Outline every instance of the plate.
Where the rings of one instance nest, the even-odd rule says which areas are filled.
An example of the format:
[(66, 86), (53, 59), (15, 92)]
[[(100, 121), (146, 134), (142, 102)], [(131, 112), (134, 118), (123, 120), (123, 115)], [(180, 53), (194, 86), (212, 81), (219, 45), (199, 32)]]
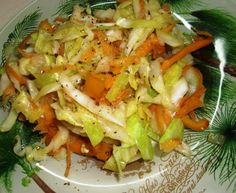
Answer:
[[(197, 159), (191, 159), (184, 157), (176, 152), (166, 155), (156, 150), (156, 155), (154, 160), (150, 162), (137, 162), (128, 166), (127, 170), (124, 178), (119, 179), (112, 173), (101, 170), (101, 163), (93, 159), (75, 155), (72, 156), (72, 165), (71, 172), (68, 178), (64, 178), (65, 161), (56, 161), (52, 158), (48, 158), (44, 161), (37, 164), (41, 169), (38, 175), (48, 186), (58, 193), (67, 192), (76, 193), (80, 192), (97, 193), (146, 193), (163, 192), (167, 193), (172, 192), (186, 193), (190, 192), (203, 193), (212, 193), (233, 192), (233, 185), (229, 186), (229, 182), (222, 184), (205, 170), (207, 169), (197, 162)], [(42, 18), (50, 18), (57, 10), (59, 1), (55, 0), (23, 0), (19, 1), (15, 0), (9, 0), (4, 2), (0, 9), (0, 16), (1, 20), (0, 27), (0, 35), (1, 39), (0, 44), (1, 49), (3, 44), (18, 22), (22, 20), (27, 15), (31, 13), (36, 9), (40, 9), (42, 13)], [(32, 180), (28, 187), (23, 187), (20, 180), (24, 177), (21, 168), (17, 167), (12, 177), (13, 189), (13, 193), (19, 192), (30, 193), (34, 192), (39, 193), (43, 192), (36, 183)], [(213, 0), (207, 3), (207, 7), (222, 7), (235, 15), (236, 5), (233, 0), (226, 1)], [(191, 142), (191, 134), (185, 139)], [(0, 187), (0, 192), (5, 192), (4, 188)], [(229, 78), (236, 84), (235, 79), (231, 77)]]

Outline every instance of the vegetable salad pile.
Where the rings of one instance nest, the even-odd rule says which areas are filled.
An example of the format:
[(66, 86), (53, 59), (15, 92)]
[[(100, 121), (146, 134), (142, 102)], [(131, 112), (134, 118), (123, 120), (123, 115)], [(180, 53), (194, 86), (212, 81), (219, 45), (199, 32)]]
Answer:
[(64, 176), (68, 176), (71, 163), (71, 152), (87, 156), (92, 156), (105, 162), (103, 168), (121, 173), (125, 169), (126, 165), (139, 159), (152, 160), (154, 156), (154, 148), (158, 148), (164, 152), (179, 151), (185, 154), (190, 153), (183, 140), (184, 128), (188, 128), (198, 131), (208, 128), (208, 121), (204, 118), (200, 119), (195, 116), (194, 110), (203, 106), (203, 100), (206, 90), (203, 84), (203, 78), (201, 72), (195, 67), (191, 53), (212, 43), (212, 38), (209, 34), (197, 35), (191, 38), (185, 36), (177, 27), (177, 23), (167, 5), (162, 6), (155, 0), (144, 1), (126, 0), (119, 4), (116, 9), (96, 10), (91, 13), (91, 9), (75, 6), (72, 15), (67, 17), (58, 17), (53, 21), (43, 20), (38, 27), (38, 30), (32, 33), (20, 43), (15, 57), (8, 58), (1, 78), (0, 93), (4, 104), (10, 103), (11, 109), (7, 118), (1, 126), (1, 131), (5, 132), (11, 129), (17, 119), (21, 121), (35, 124), (34, 131), (38, 131), (44, 135), (42, 142), (34, 148), (27, 147), (19, 151), (19, 138), (14, 150), (17, 155), (26, 156), (28, 160), (41, 161), (47, 155), (54, 156), (57, 160), (66, 159), (67, 167)]

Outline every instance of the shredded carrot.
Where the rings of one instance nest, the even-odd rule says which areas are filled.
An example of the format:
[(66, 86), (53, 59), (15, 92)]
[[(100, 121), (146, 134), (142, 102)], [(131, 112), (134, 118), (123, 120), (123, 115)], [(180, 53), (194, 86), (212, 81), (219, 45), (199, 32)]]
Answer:
[(89, 96), (97, 100), (102, 97), (105, 90), (105, 81), (100, 78), (93, 73), (88, 73), (85, 79), (84, 92)]
[(95, 51), (93, 47), (88, 47), (90, 48), (86, 48), (88, 49), (84, 52), (86, 53), (83, 53), (80, 60), (83, 62), (87, 62), (90, 61), (95, 54)]
[(39, 25), (39, 28), (42, 29), (47, 30), (45, 31), (51, 32), (55, 31), (55, 28), (49, 23), (48, 19), (44, 19), (46, 20), (41, 21)]
[(13, 78), (19, 82), (19, 84), (24, 85), (26, 84), (26, 78), (16, 71), (14, 68), (7, 64), (6, 67), (6, 73), (7, 73), (9, 77)]
[(70, 171), (71, 165), (71, 152), (69, 143), (67, 141), (66, 146), (66, 169), (64, 173), (64, 176), (67, 177), (68, 177)]
[(15, 87), (12, 85), (14, 84), (10, 84), (3, 92), (3, 98), (14, 95), (15, 93)]
[(121, 101), (127, 98), (133, 94), (133, 91), (129, 88), (124, 88), (126, 89), (122, 90), (116, 98), (116, 99), (111, 102), (111, 103), (113, 106), (117, 106)]
[(102, 142), (103, 143), (101, 143), (94, 147), (95, 155), (97, 159), (106, 161), (112, 154), (112, 151), (113, 149), (112, 145)]
[(197, 120), (189, 117), (187, 114), (186, 116), (185, 116), (181, 118), (185, 127), (189, 128), (195, 131), (202, 131), (208, 128), (209, 122), (208, 120), (204, 118), (202, 119)]
[(108, 41), (106, 36), (104, 32), (99, 30), (94, 30), (95, 37), (97, 37), (97, 38), (101, 44), (101, 45), (104, 55), (114, 57), (119, 55), (119, 49), (118, 49), (114, 46)]
[(65, 43), (61, 43), (58, 51), (58, 55), (63, 56), (64, 56), (65, 50)]
[(113, 75), (108, 74), (105, 79), (104, 85), (105, 83), (105, 89), (109, 90), (112, 86), (115, 80), (116, 80), (116, 76), (111, 76)]
[(156, 36), (157, 35), (152, 34), (135, 50), (135, 56), (138, 57), (142, 57), (146, 56), (152, 51), (154, 47), (158, 44), (161, 46), (159, 40)]
[(54, 20), (54, 22), (59, 23), (63, 23), (68, 19), (60, 17), (56, 17)]
[(177, 24), (172, 23), (174, 24), (169, 24), (169, 25), (161, 31), (165, 32), (169, 32), (173, 31), (173, 30), (176, 25)]
[(67, 64), (69, 65), (61, 65), (52, 67), (48, 67), (48, 66), (42, 68), (42, 72), (51, 73), (62, 72), (68, 70), (76, 71), (80, 71), (80, 68), (78, 66), (74, 65), (73, 65)]
[[(52, 139), (56, 134), (58, 132), (58, 128), (54, 126), (49, 126), (51, 127), (47, 127), (47, 134), (46, 132), (44, 136), (45, 136), (44, 140), (45, 138), (45, 144), (48, 145), (49, 145)], [(36, 129), (37, 131), (37, 126)]]
[(169, 140), (164, 143), (160, 143), (160, 150), (164, 151), (164, 152), (168, 153), (175, 149), (180, 143), (181, 145), (181, 140), (177, 139), (171, 139)]
[(169, 12), (170, 11), (170, 7), (169, 4), (165, 3), (164, 3), (162, 7), (162, 8), (165, 12)]
[(70, 134), (69, 145), (72, 152), (82, 155), (91, 156), (89, 157), (93, 156), (100, 160), (105, 161), (112, 155), (113, 146), (110, 144), (103, 142), (94, 147), (91, 144), (88, 138), (84, 138), (75, 134)]
[(158, 132), (157, 130), (157, 132), (161, 135), (163, 135), (171, 120), (171, 115), (168, 109), (165, 108), (161, 105), (154, 105), (150, 107), (153, 112), (155, 113), (155, 117), (157, 125)]
[(186, 47), (185, 47), (181, 50), (172, 56), (168, 59), (164, 61), (161, 67), (163, 71), (167, 70), (170, 66), (188, 54), (189, 54), (203, 47), (207, 46), (212, 43), (213, 38), (209, 37), (204, 39), (199, 39), (199, 40), (194, 42)]
[(156, 119), (158, 131), (160, 135), (163, 135), (165, 131), (166, 127), (166, 126), (163, 114), (164, 112), (164, 108), (160, 105), (156, 105), (155, 117)]
[(42, 133), (46, 133), (48, 132), (48, 128), (53, 127), (54, 127), (56, 118), (54, 111), (50, 105), (52, 103), (52, 99), (50, 95), (46, 95), (40, 99), (40, 106), (43, 111), (43, 116), (40, 117), (37, 121), (38, 124), (37, 125), (35, 129), (35, 130), (39, 130)]
[(14, 84), (10, 84), (3, 92), (2, 99), (2, 103), (4, 107), (7, 103), (10, 97), (12, 97), (16, 92), (16, 90), (14, 86), (12, 85)]
[(203, 103), (201, 99), (201, 96), (205, 93), (206, 89), (204, 87), (200, 87), (194, 94), (187, 98), (185, 98), (185, 100), (182, 104), (180, 108), (176, 113), (176, 117), (182, 117), (188, 114), (194, 110), (198, 108), (203, 106)]

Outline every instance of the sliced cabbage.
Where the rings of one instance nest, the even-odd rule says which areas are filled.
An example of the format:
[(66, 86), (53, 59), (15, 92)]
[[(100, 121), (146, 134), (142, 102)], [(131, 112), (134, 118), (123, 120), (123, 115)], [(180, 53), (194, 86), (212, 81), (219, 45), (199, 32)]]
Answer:
[(143, 84), (146, 84), (144, 85), (149, 86), (149, 78), (150, 70), (151, 70), (149, 62), (148, 62), (147, 58), (143, 57), (142, 57), (140, 61), (140, 65), (139, 72), (140, 77), (143, 82)]
[(105, 31), (105, 32), (109, 42), (114, 42), (115, 41), (122, 40), (123, 36), (122, 35), (122, 31), (119, 29), (112, 29)]
[(143, 28), (139, 27), (141, 28), (136, 28), (132, 29), (129, 35), (129, 36), (126, 48), (125, 49), (125, 53), (126, 55), (130, 55), (130, 53), (143, 43), (147, 38), (153, 31), (155, 29), (151, 28)]
[(181, 141), (183, 140), (184, 132), (184, 126), (182, 121), (180, 120), (182, 119), (177, 118), (173, 118), (166, 130), (165, 132), (161, 137), (159, 141), (160, 145), (170, 140), (174, 140), (176, 139)]
[(62, 126), (58, 126), (58, 131), (54, 137), (52, 139), (50, 143), (45, 149), (47, 153), (51, 151), (56, 151), (63, 145), (67, 143), (69, 136), (69, 131), (65, 128)]
[(140, 153), (139, 155), (137, 146), (124, 147), (120, 146), (115, 146), (114, 144), (113, 149), (113, 154), (105, 163), (103, 167), (105, 169), (106, 169), (117, 172), (122, 176), (122, 172), (125, 168), (127, 164), (137, 160), (141, 158)]
[(128, 73), (129, 71), (128, 77), (129, 85), (135, 90), (137, 90), (139, 81), (137, 77), (136, 78), (136, 73), (137, 73), (140, 67), (140, 65), (130, 65), (128, 68)]
[(88, 121), (84, 121), (84, 129), (86, 132), (89, 138), (92, 145), (95, 146), (97, 145), (103, 140), (104, 136), (104, 130), (98, 121), (86, 120)]
[(146, 6), (146, 9), (149, 11), (152, 18), (155, 18), (160, 16), (160, 12), (159, 11), (161, 8), (159, 1), (155, 0), (149, 0)]
[(180, 78), (182, 74), (182, 67), (177, 63), (173, 65), (169, 68), (168, 68), (163, 77), (164, 79), (165, 86), (168, 88), (172, 87)]
[(194, 71), (194, 69), (193, 68), (189, 68), (185, 74), (184, 73), (184, 77), (188, 84), (189, 88), (188, 94), (191, 95), (196, 91), (199, 84), (199, 78)]
[(184, 43), (183, 39), (176, 35), (175, 34), (161, 31), (157, 31), (157, 35), (160, 39), (160, 40), (169, 45), (173, 47), (179, 47), (184, 45)]
[(96, 115), (95, 115), (85, 108), (79, 105), (76, 106), (76, 111), (73, 111), (67, 107), (61, 107), (56, 103), (55, 102), (52, 106), (55, 110), (56, 116), (58, 120), (66, 121), (67, 122), (73, 125), (77, 126), (84, 127), (84, 123), (92, 121), (93, 122), (97, 122), (103, 129), (104, 136), (114, 139), (125, 142), (129, 143), (129, 138), (127, 133), (124, 128), (121, 127), (103, 118)]
[[(134, 0), (132, 1), (133, 3), (133, 7), (135, 18), (140, 19), (141, 19), (145, 18), (146, 12), (145, 4), (146, 4), (144, 0)], [(144, 2), (144, 6), (142, 5)]]
[(56, 91), (60, 89), (61, 87), (61, 85), (59, 83), (55, 82), (56, 83), (52, 83), (47, 85), (42, 88), (39, 92), (33, 99), (35, 101), (37, 101), (42, 97), (48, 94)]
[(120, 111), (119, 110), (119, 109), (108, 107), (110, 106), (101, 105), (97, 106), (94, 100), (93, 100), (89, 97), (74, 87), (72, 83), (67, 76), (63, 75), (61, 75), (61, 77), (59, 80), (60, 83), (66, 93), (78, 103), (82, 106), (89, 110), (91, 112), (99, 116), (116, 124), (122, 127), (125, 127), (125, 119), (124, 119), (121, 117), (116, 117), (113, 115), (116, 110)]
[(138, 106), (136, 99), (135, 98), (130, 100), (129, 100), (127, 105), (126, 112), (126, 117), (128, 117), (135, 113), (135, 111), (136, 113), (138, 109), (137, 104)]
[(35, 44), (35, 51), (38, 53), (48, 54), (52, 54), (52, 56), (55, 52), (54, 51), (54, 41), (52, 39), (51, 34), (47, 32), (44, 30), (39, 30), (38, 37), (38, 38)]
[(42, 88), (49, 84), (51, 84), (57, 81), (58, 80), (60, 75), (58, 74), (60, 73), (44, 73), (40, 75), (34, 80), (35, 83), (38, 88)]
[(69, 61), (77, 54), (81, 47), (83, 40), (83, 38), (79, 37), (75, 39), (70, 41), (65, 42), (65, 55)]
[(30, 80), (27, 80), (27, 84), (28, 90), (30, 94), (31, 98), (37, 97), (36, 96), (38, 93), (39, 92), (36, 86), (34, 81)]
[(32, 99), (27, 92), (23, 91), (21, 91), (19, 95), (16, 98), (12, 105), (13, 108), (16, 112), (21, 113), (19, 112), (23, 113), (27, 120), (29, 120), (29, 122), (33, 123), (40, 118), (40, 117), (43, 113), (42, 109), (40, 108), (36, 104), (32, 102)]
[(0, 83), (0, 96), (2, 96), (4, 91), (11, 83), (9, 79), (7, 74), (6, 73), (5, 71), (1, 76)]
[(134, 19), (135, 18), (132, 4), (132, 0), (128, 0), (118, 5), (118, 8), (117, 6), (116, 11), (113, 18), (115, 21), (119, 19), (120, 18)]
[(120, 18), (116, 21), (116, 25), (117, 25), (123, 28), (152, 28), (161, 29), (168, 24), (171, 20), (170, 16), (167, 14), (161, 14), (159, 16), (149, 20), (141, 19), (132, 19)]
[(128, 73), (127, 73), (124, 71), (118, 75), (115, 81), (112, 86), (108, 92), (105, 97), (106, 97), (107, 100), (111, 102), (114, 101), (121, 91), (127, 86), (128, 82)]
[(148, 137), (147, 130), (145, 123), (142, 121), (137, 113), (136, 113), (127, 118), (127, 126), (126, 128), (128, 133), (130, 137), (137, 146), (139, 150), (141, 153), (142, 158), (145, 160), (152, 160), (154, 156), (154, 149), (151, 142), (150, 138)]
[(115, 10), (110, 8), (109, 9), (103, 10), (95, 10), (93, 13), (94, 16), (99, 19), (104, 20), (112, 20), (114, 16), (115, 12)]
[(172, 87), (171, 92), (171, 100), (173, 104), (177, 105), (178, 103), (184, 96), (187, 93), (188, 89), (188, 84), (184, 77), (180, 78)]
[(85, 31), (84, 30), (84, 25), (80, 24), (74, 24), (70, 22), (67, 23), (60, 26), (59, 27), (53, 34), (52, 38), (55, 40), (59, 40), (63, 42), (70, 41), (84, 36), (87, 35)]
[(153, 97), (148, 94), (148, 88), (141, 86), (140, 86), (136, 92), (136, 97), (135, 95), (136, 100), (140, 103), (140, 102), (147, 103), (161, 104), (162, 103), (162, 99), (161, 95), (156, 95), (158, 96)]
[(6, 132), (10, 130), (13, 126), (14, 125), (16, 120), (17, 120), (18, 114), (14, 109), (11, 109), (7, 117), (0, 125), (0, 132)]

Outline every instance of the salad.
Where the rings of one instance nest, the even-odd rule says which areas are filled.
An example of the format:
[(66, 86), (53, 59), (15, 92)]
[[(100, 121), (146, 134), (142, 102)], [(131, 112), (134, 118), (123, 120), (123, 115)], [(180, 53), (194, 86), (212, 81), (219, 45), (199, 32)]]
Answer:
[(154, 156), (154, 148), (158, 148), (162, 151), (168, 153), (175, 150), (187, 155), (191, 153), (187, 145), (183, 141), (185, 127), (199, 132), (208, 128), (208, 119), (196, 117), (194, 111), (204, 105), (204, 99), (205, 89), (201, 72), (194, 65), (194, 61), (191, 53), (212, 43), (213, 39), (211, 35), (206, 32), (199, 32), (190, 38), (183, 33), (178, 27), (178, 20), (173, 16), (167, 4), (160, 6), (159, 2), (155, 0), (144, 1), (126, 0), (119, 3), (116, 9), (98, 10), (91, 12), (90, 8), (85, 8), (78, 5), (75, 6), (72, 15), (65, 17), (57, 17), (53, 22), (46, 19), (40, 22), (37, 30), (32, 33), (20, 43), (14, 56), (7, 57), (4, 70), (1, 75), (0, 94), (4, 105), (10, 104), (10, 112), (5, 121), (1, 124), (0, 131), (5, 132), (9, 131), (17, 120), (22, 122), (34, 124), (33, 131), (41, 132), (43, 139), (32, 148), (31, 146), (21, 147), (19, 136), (13, 151), (19, 156), (25, 156), (30, 161), (39, 161), (44, 159), (47, 155), (55, 157), (57, 160), (66, 159), (67, 165), (64, 176), (68, 176), (71, 164), (71, 152), (87, 156), (91, 156), (105, 162), (103, 168), (121, 174), (126, 165), (139, 159), (152, 160)]

